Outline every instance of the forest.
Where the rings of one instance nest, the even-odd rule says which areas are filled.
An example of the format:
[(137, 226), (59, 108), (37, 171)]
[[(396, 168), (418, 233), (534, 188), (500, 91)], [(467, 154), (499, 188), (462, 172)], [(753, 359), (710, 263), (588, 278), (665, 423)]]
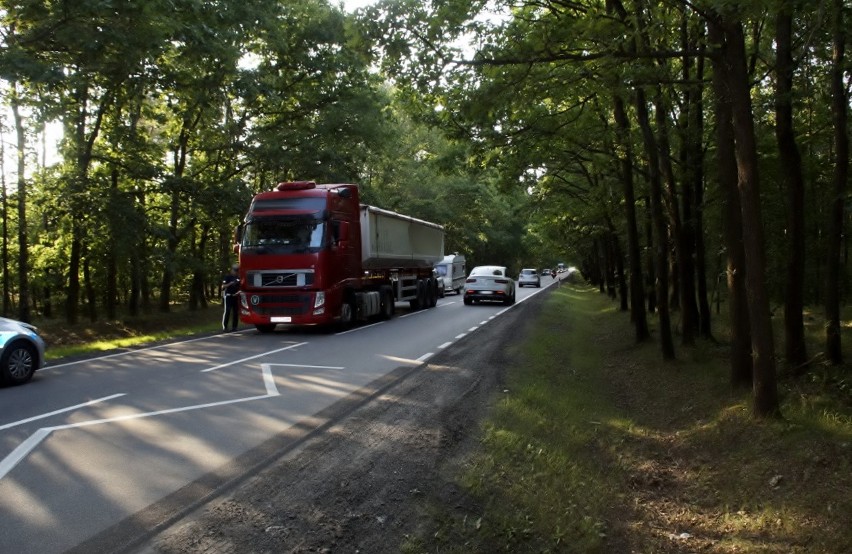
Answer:
[[(441, 224), (446, 231), (445, 251), (465, 253), (470, 265), (501, 262), (514, 270), (568, 261), (630, 316), (637, 341), (656, 340), (665, 361), (699, 340), (730, 341), (731, 385), (752, 387), (755, 416), (778, 416), (778, 371), (801, 375), (816, 358), (841, 365), (844, 293), (849, 287), (848, 190), (849, 0), (383, 0), (351, 12), (328, 0), (79, 0), (75, 2), (1, 0), (0, 103), (3, 315), (29, 321), (37, 318), (108, 319), (170, 309), (177, 304), (203, 308), (216, 296), (219, 277), (233, 260), (232, 238), (252, 195), (287, 179), (358, 183), (365, 202)], [(808, 349), (805, 327), (815, 312), (824, 323), (819, 353)], [(714, 337), (713, 321), (724, 319), (727, 337)]]

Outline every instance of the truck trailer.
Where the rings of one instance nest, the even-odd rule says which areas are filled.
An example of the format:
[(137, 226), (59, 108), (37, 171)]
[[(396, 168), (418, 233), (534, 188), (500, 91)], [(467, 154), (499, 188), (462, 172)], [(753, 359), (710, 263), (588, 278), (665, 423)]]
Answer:
[(347, 327), (372, 318), (389, 319), (394, 315), (396, 302), (408, 302), (412, 310), (430, 308), (437, 304), (439, 282), (434, 276), (433, 265), (443, 257), (443, 226), (360, 203), (358, 186), (353, 184), (317, 184), (312, 181), (282, 182), (272, 191), (259, 193), (253, 198), (246, 216), (235, 232), (235, 249), (239, 255), (240, 295), (240, 318), (243, 323), (253, 325), (262, 333), (272, 332), (278, 324), (301, 325), (335, 325)]

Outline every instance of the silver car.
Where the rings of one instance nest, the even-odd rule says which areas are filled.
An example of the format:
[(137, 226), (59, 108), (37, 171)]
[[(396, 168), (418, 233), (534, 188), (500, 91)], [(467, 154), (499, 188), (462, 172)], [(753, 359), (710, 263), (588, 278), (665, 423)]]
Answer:
[(518, 280), (518, 286), (521, 287), (528, 285), (539, 287), (541, 286), (540, 276), (536, 269), (526, 268), (521, 270)]
[(31, 379), (35, 371), (43, 367), (45, 363), (45, 344), (43, 340), (38, 334), (35, 327), (27, 323), (0, 317), (0, 385), (17, 385), (25, 383)]
[(515, 304), (515, 281), (507, 275), (506, 266), (478, 266), (473, 269), (466, 280), (464, 287), (464, 296), (463, 301), (466, 306), (481, 301), (499, 301), (507, 305)]

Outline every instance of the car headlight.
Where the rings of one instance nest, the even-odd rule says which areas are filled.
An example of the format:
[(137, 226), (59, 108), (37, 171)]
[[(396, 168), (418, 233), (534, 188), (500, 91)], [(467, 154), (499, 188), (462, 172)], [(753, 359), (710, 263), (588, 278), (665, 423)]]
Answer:
[(320, 291), (318, 292), (317, 292), (315, 297), (314, 306), (315, 309), (324, 306), (325, 300), (325, 295), (324, 291)]

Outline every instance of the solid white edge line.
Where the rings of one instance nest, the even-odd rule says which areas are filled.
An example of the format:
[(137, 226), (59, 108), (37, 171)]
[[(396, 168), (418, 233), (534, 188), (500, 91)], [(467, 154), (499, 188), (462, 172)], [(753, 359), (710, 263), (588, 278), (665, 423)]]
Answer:
[(22, 420), (10, 423), (0, 426), (0, 430), (6, 429), (34, 421), (39, 419), (43, 419), (55, 415), (65, 412), (70, 411), (100, 402), (111, 400), (125, 395), (127, 393), (120, 393), (92, 400), (87, 402), (64, 408)]

